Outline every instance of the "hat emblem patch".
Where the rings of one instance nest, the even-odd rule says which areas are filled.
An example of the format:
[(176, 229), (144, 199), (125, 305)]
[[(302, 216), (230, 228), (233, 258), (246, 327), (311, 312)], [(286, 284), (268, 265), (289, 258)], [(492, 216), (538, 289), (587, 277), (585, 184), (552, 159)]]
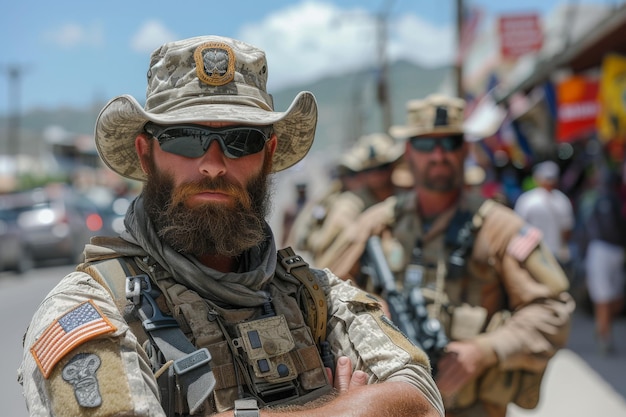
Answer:
[(434, 126), (446, 126), (449, 124), (447, 107), (443, 106), (437, 106), (436, 109), (436, 113), (435, 117)]
[(229, 83), (234, 79), (235, 69), (235, 60), (233, 50), (229, 45), (219, 42), (208, 42), (197, 47), (194, 53), (194, 58), (196, 65), (196, 72), (199, 79), (206, 84), (214, 86), (220, 86)]

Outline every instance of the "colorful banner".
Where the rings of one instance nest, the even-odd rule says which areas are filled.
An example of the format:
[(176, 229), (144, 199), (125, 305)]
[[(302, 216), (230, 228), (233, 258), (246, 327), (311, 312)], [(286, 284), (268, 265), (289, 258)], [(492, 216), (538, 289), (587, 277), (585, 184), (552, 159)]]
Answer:
[(602, 64), (599, 94), (600, 111), (597, 120), (598, 137), (605, 142), (615, 139), (622, 141), (626, 140), (626, 57), (616, 54), (612, 54), (605, 57)]
[(598, 94), (599, 84), (598, 80), (582, 76), (574, 76), (560, 82), (556, 85), (557, 111), (556, 138), (557, 142), (570, 142), (584, 137), (594, 133), (596, 129), (596, 122), (599, 111)]

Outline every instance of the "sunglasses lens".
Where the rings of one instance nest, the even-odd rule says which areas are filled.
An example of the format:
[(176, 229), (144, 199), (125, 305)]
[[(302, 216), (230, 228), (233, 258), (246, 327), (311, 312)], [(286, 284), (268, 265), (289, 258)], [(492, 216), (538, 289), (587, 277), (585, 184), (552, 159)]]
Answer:
[(223, 138), (227, 156), (231, 158), (237, 158), (256, 153), (262, 150), (265, 144), (266, 140), (264, 133), (256, 129), (242, 128), (236, 128), (226, 133)]
[(260, 152), (263, 148), (270, 134), (259, 129), (242, 127), (213, 129), (208, 127), (196, 126), (170, 126), (165, 128), (152, 124), (145, 126), (146, 132), (157, 138), (163, 151), (190, 158), (197, 158), (204, 155), (213, 140), (217, 140), (224, 154), (230, 158), (237, 158)]
[(164, 131), (157, 137), (162, 150), (171, 153), (191, 158), (196, 158), (202, 156), (206, 150), (204, 147), (202, 135), (192, 129), (184, 128), (171, 128)]
[(445, 137), (440, 139), (440, 143), (444, 150), (451, 151), (453, 151), (459, 149), (462, 145), (464, 140), (462, 135), (454, 135), (456, 136), (451, 136)]
[(424, 152), (430, 152), (434, 150), (436, 144), (434, 138), (420, 137), (414, 137), (410, 139), (411, 146), (417, 151)]
[(462, 135), (453, 135), (455, 136), (435, 137), (414, 137), (410, 138), (410, 142), (414, 150), (421, 152), (432, 152), (438, 145), (445, 151), (454, 151), (462, 147), (464, 139)]

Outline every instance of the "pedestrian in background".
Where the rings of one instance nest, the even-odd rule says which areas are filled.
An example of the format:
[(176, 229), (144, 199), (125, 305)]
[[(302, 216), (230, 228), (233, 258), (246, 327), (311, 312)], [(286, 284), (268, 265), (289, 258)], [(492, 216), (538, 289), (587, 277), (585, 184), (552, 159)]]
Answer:
[(281, 245), (288, 246), (287, 241), (295, 220), (308, 201), (308, 187), (306, 182), (297, 182), (295, 185), (295, 199), (284, 209), (282, 223), (282, 234)]
[(585, 267), (587, 288), (590, 300), (592, 301), (596, 336), (599, 352), (604, 355), (614, 353), (614, 341), (612, 335), (612, 324), (614, 317), (621, 313), (624, 307), (625, 276), (626, 220), (622, 212), (619, 196), (620, 181), (618, 176), (606, 170), (601, 170), (598, 174), (597, 192), (592, 208), (584, 224), (586, 243)]
[(570, 277), (570, 257), (569, 242), (574, 226), (574, 216), (573, 205), (567, 196), (558, 189), (560, 170), (559, 166), (553, 161), (545, 161), (535, 165), (533, 169), (533, 178), (537, 186), (525, 192), (517, 199), (514, 209), (527, 223), (535, 227), (542, 232), (544, 242)]

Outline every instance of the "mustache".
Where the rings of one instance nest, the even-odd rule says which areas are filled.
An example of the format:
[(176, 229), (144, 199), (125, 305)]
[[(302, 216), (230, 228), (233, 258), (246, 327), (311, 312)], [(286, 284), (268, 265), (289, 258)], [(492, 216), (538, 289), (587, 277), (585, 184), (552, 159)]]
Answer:
[(251, 206), (250, 196), (243, 187), (232, 182), (223, 177), (218, 177), (214, 178), (206, 178), (193, 182), (182, 184), (172, 193), (172, 201), (173, 205), (184, 204), (184, 201), (189, 197), (195, 194), (206, 192), (218, 192), (233, 197), (245, 207), (247, 208)]

